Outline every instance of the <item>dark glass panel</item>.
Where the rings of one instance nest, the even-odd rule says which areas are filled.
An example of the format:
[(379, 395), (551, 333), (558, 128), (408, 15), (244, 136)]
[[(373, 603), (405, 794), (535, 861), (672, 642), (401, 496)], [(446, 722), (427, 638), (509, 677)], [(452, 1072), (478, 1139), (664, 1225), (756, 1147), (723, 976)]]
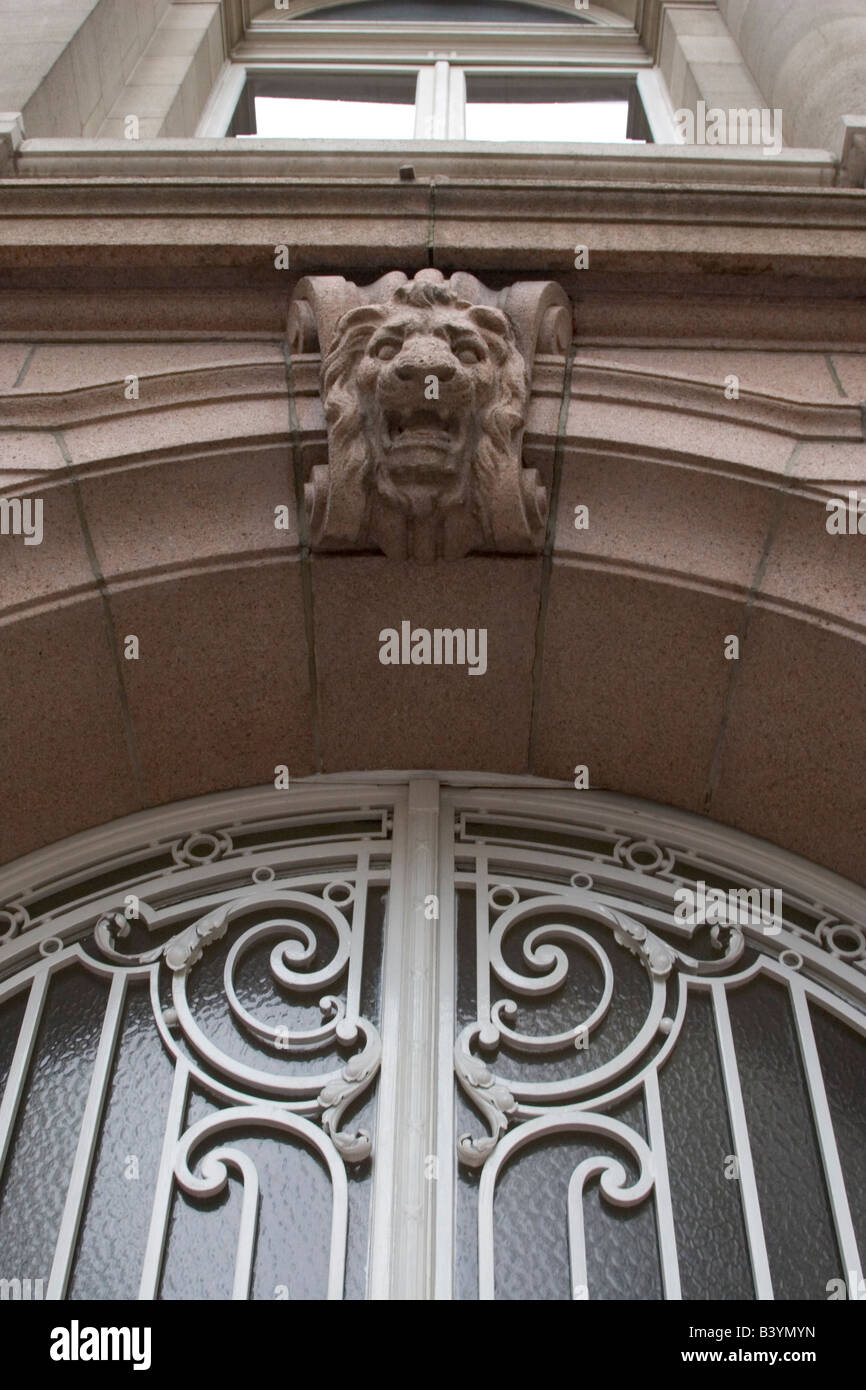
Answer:
[(36, 1279), (49, 1276), (107, 1001), (107, 985), (74, 964), (55, 973), (49, 985), (42, 1022), (34, 1050), (27, 1091), (22, 1102), (0, 1195), (0, 1247), (4, 1267), (1, 1276)]
[(454, 0), (359, 0), (359, 2), (339, 4), (317, 12), (301, 15), (299, 19), (314, 21), (332, 19), (347, 22), (385, 21), (390, 23), (411, 22), (449, 22), (454, 23), (473, 22), (510, 24), (521, 23), (588, 23), (587, 18), (526, 3), (510, 3), (505, 0)]
[(26, 986), (0, 1007), (0, 1097), (3, 1093), (17, 1044), (19, 1032), (25, 1009), (30, 986)]
[[(614, 971), (614, 992), (607, 1015), (591, 1035), (588, 1047), (579, 1050), (570, 1045), (553, 1054), (528, 1054), (505, 1042), (500, 1046), (491, 1063), (500, 1074), (535, 1081), (563, 1079), (595, 1069), (617, 1056), (632, 1042), (649, 1013), (651, 989), (646, 969), (629, 951), (615, 942), (612, 932), (582, 917), (579, 912), (568, 909), (535, 915), (508, 931), (503, 942), (502, 955), (509, 968), (536, 980), (521, 952), (527, 933), (540, 926), (565, 923), (580, 929), (607, 954)], [(500, 983), (491, 971), (490, 996), (493, 1003), (513, 996), (518, 1005), (517, 1015), (507, 1021), (512, 1028), (530, 1035), (554, 1035), (575, 1027), (590, 1016), (602, 997), (603, 977), (600, 965), (587, 947), (566, 940), (556, 942), (569, 960), (568, 973), (559, 988), (551, 995), (528, 997)], [(475, 950), (475, 893), (469, 888), (458, 892), (458, 1024), (461, 1028), (476, 1017)]]
[[(822, 1069), (852, 1219), (860, 1250), (866, 1252), (866, 1041), (849, 1027), (818, 1006), (813, 1006), (811, 1012), (814, 1032)], [(848, 1278), (848, 1272), (839, 1269), (837, 1277)]]
[(754, 1298), (754, 1293), (738, 1182), (725, 1176), (727, 1158), (733, 1150), (709, 996), (691, 989), (682, 1030), (672, 1054), (659, 1073), (670, 1185), (677, 1237), (683, 1299), (723, 1301)]
[[(637, 1175), (633, 1160), (620, 1146), (595, 1136), (558, 1135), (542, 1139), (519, 1152), (500, 1173), (494, 1204), (496, 1298), (505, 1300), (562, 1301), (572, 1298), (567, 1232), (567, 1191), (573, 1171), (584, 1159), (607, 1153), (623, 1163), (632, 1181)], [(584, 1191), (583, 1207), (589, 1295), (592, 1301), (623, 1300), (658, 1300), (662, 1296), (652, 1196), (638, 1206), (630, 1209), (616, 1207), (601, 1197), (598, 1178), (593, 1178)], [(626, 1124), (642, 1132), (642, 1107), (634, 1103), (613, 1113)]]
[[(208, 1148), (224, 1147), (240, 1150), (252, 1159), (258, 1172), (261, 1198), (251, 1297), (257, 1300), (270, 1300), (287, 1296), (290, 1301), (320, 1299), (326, 1295), (331, 1213), (331, 1188), (326, 1166), (313, 1149), (299, 1141), (258, 1131), (251, 1124), (213, 1138), (198, 1150), (196, 1172)], [(233, 1172), (226, 1191), (213, 1199), (193, 1199), (175, 1189), (160, 1297), (175, 1300), (217, 1300), (231, 1298), (242, 1203), (242, 1183)], [(211, 1110), (200, 1102), (189, 1110), (188, 1124)]]
[(826, 1299), (826, 1282), (837, 1273), (838, 1257), (814, 1124), (787, 992), (767, 979), (760, 978), (745, 987), (728, 993), (732, 1028), (774, 1292), (776, 1299)]
[(137, 1299), (164, 1134), (165, 1120), (172, 1084), (173, 1064), (164, 1049), (154, 1024), (149, 992), (143, 984), (131, 987), (114, 1065), (83, 1223), (69, 1296), (78, 1299)]

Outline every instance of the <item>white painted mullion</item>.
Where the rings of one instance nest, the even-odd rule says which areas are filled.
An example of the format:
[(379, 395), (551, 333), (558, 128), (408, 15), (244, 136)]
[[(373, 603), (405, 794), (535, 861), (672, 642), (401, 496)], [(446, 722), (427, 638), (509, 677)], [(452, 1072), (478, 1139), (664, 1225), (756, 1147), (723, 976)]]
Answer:
[(465, 139), (467, 90), (465, 69), (451, 65), (448, 96), (447, 139)]
[(408, 807), (409, 832), (406, 910), (403, 923), (408, 947), (402, 983), (403, 998), (401, 1003), (403, 1054), (397, 1133), (398, 1157), (398, 1217), (401, 1224), (394, 1247), (392, 1298), (428, 1298), (433, 1289), (430, 1256), (433, 1246), (434, 1183), (430, 1180), (428, 1162), (435, 1144), (436, 1057), (438, 921), (424, 912), (427, 900), (439, 892), (438, 865), (439, 783), (430, 778), (410, 781)]
[(127, 979), (125, 972), (118, 970), (113, 975), (101, 1034), (81, 1126), (46, 1295), (49, 1300), (59, 1300), (65, 1297), (89, 1183), (94, 1156), (98, 1142), (103, 1111), (108, 1092), (116, 1047), (122, 1021)]
[(44, 1005), (51, 968), (46, 966), (32, 980), (15, 1050), (0, 1105), (0, 1176), (2, 1176), (30, 1067)]
[(773, 1300), (774, 1296), (748, 1130), (724, 982), (715, 979), (710, 986), (714, 1008), (719, 1052), (721, 1060), (735, 1155), (737, 1159), (740, 1189), (757, 1300)]
[(435, 93), (435, 75), (433, 66), (429, 64), (419, 67), (416, 89), (415, 120), (414, 139), (427, 140), (433, 138)]
[(847, 1195), (846, 1187), (810, 1014), (806, 989), (800, 977), (792, 976), (789, 981), (800, 1051), (806, 1078), (839, 1247), (844, 1263), (844, 1274), (852, 1289), (860, 1290), (863, 1275), (857, 1240)]
[(154, 1301), (158, 1296), (165, 1242), (167, 1234), (174, 1180), (174, 1160), (186, 1109), (189, 1069), (186, 1063), (179, 1060), (175, 1066), (173, 1085), (167, 1113), (163, 1144), (153, 1202), (150, 1227), (143, 1265), (138, 1297), (141, 1301)]
[(488, 899), (490, 885), (488, 871), (488, 856), (486, 848), (480, 845), (476, 851), (475, 862), (476, 891), (475, 895), (476, 931), (476, 991), (477, 1017), (480, 1024), (485, 1027), (490, 1024), (490, 971), (489, 960), (490, 914)]
[(450, 65), (446, 59), (438, 59), (434, 65), (433, 92), (433, 114), (431, 138), (437, 140), (447, 140), (449, 133), (449, 107)]
[(233, 1281), (232, 1301), (249, 1301), (252, 1286), (253, 1266), (257, 1234), (260, 1194), (258, 1174), (255, 1164), (248, 1155), (235, 1149), (220, 1150), (211, 1155), (212, 1161), (229, 1161), (236, 1166), (242, 1180), (242, 1199), (240, 1225)]
[(655, 1199), (662, 1275), (665, 1300), (676, 1301), (682, 1299), (675, 1224), (673, 1213), (662, 1111), (657, 1071), (654, 1066), (647, 1073), (644, 1084), (649, 1144), (653, 1158)]
[(359, 1019), (364, 957), (366, 912), (368, 908), (368, 896), (370, 851), (366, 845), (358, 850), (355, 877), (355, 890), (351, 926), (351, 937), (346, 1009), (346, 1024), (357, 1024)]
[(368, 1278), (368, 1297), (376, 1301), (389, 1298), (396, 1153), (395, 1132), (401, 1042), (399, 1006), (404, 953), (405, 867), (408, 839), (408, 818), (405, 798), (395, 800), (393, 812), (392, 854), (381, 980), (381, 1021), (382, 1057), (378, 1090), (375, 1157), (372, 1179), (370, 1256)]
[(437, 1116), (434, 1175), (431, 1180), (434, 1187), (435, 1213), (435, 1260), (433, 1297), (437, 1300), (453, 1300), (455, 1171), (456, 1154), (454, 1066), (454, 1040), (456, 1033), (456, 930), (454, 860), (454, 803), (447, 795), (442, 798), (440, 813), (440, 840), (439, 857), (438, 1068), (435, 1080)]
[(439, 784), (434, 778), (411, 779), (407, 805), (400, 816), (395, 815), (394, 872), (387, 933), (383, 987), (383, 1058), (378, 1125), (379, 1145), (373, 1197), (374, 1213), (370, 1279), (370, 1297), (415, 1300), (429, 1298), (434, 1284), (432, 1272), (434, 1197), (428, 1159), (435, 1156), (438, 921), (425, 915), (425, 902), (437, 894)]

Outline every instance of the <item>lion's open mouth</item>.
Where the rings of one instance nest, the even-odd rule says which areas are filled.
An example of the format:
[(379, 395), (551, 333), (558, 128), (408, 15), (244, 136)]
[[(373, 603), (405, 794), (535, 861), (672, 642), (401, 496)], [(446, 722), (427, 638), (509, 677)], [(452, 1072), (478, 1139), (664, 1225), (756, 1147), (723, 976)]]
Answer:
[(408, 411), (391, 410), (385, 413), (386, 436), (389, 448), (427, 448), (451, 450), (460, 432), (459, 416), (431, 408)]

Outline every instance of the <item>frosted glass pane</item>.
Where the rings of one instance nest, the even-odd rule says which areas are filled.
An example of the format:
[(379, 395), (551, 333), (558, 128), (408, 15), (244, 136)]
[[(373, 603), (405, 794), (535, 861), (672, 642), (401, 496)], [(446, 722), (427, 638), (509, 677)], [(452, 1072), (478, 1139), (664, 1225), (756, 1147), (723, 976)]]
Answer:
[[(505, 1167), (499, 1179), (494, 1208), (494, 1236), (496, 1244), (496, 1298), (514, 1301), (568, 1301), (572, 1298), (567, 1233), (568, 1188), (572, 1173), (582, 1161), (606, 1153), (623, 1162), (632, 1179), (637, 1176), (628, 1156), (598, 1137), (556, 1136), (543, 1138), (518, 1153)], [(662, 1295), (654, 1210), (651, 1201), (632, 1208), (615, 1207), (601, 1198), (597, 1179), (592, 1179), (584, 1193), (583, 1208), (587, 1247), (587, 1277), (592, 1300), (659, 1300)], [(610, 1112), (640, 1134), (644, 1128), (642, 1106), (635, 1102)]]
[(691, 989), (686, 1016), (676, 1048), (659, 1075), (683, 1300), (729, 1301), (753, 1299), (754, 1292), (739, 1184), (726, 1176), (727, 1158), (734, 1151), (711, 1003), (707, 994)]
[(28, 1078), (28, 1087), (19, 1113), (0, 1194), (0, 1276), (39, 1279), (49, 1275), (101, 1031), (107, 996), (105, 985), (74, 964), (58, 972), (49, 983), (43, 1019), (38, 1034)]
[(839, 1262), (819, 1146), (787, 993), (768, 980), (760, 979), (729, 994), (730, 1015), (775, 1298), (783, 1300), (825, 1299), (827, 1284), (838, 1272)]
[(155, 1029), (148, 988), (139, 984), (130, 988), (97, 1149), (69, 1293), (70, 1299), (136, 1299), (138, 1292), (161, 1153), (166, 1112), (174, 1069)]

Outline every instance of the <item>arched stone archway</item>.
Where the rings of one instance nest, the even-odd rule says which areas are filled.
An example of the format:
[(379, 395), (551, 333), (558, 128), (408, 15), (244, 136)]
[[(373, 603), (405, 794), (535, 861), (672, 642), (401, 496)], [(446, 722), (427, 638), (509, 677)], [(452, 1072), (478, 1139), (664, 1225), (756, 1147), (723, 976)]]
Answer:
[[(3, 408), (30, 453), (6, 482), (43, 498), (45, 539), (37, 549), (10, 542), (2, 633), (7, 686), (3, 798), (19, 812), (4, 828), (4, 859), (120, 814), (184, 797), (267, 781), (281, 764), (295, 776), (362, 768), (451, 766), (569, 780), (585, 764), (591, 786), (647, 797), (753, 832), (863, 881), (862, 595), (855, 539), (827, 533), (827, 501), (858, 477), (860, 415), (818, 355), (601, 348), (576, 350), (563, 405), (563, 358), (541, 355), (536, 362), (523, 454), (554, 499), (556, 517), (544, 555), (478, 555), (428, 568), (367, 554), (310, 554), (299, 535), (296, 492), (327, 448), (315, 353), (295, 357), (288, 377), (279, 345), (232, 343), (37, 348), (21, 388), (7, 395)], [(406, 621), (414, 628), (486, 629), (487, 666), (482, 680), (457, 667), (383, 667), (380, 634)], [(116, 381), (128, 370), (141, 372), (138, 399), (126, 400)], [(725, 397), (725, 378), (737, 377), (737, 398)], [(856, 373), (858, 359), (839, 358), (842, 373)]]

